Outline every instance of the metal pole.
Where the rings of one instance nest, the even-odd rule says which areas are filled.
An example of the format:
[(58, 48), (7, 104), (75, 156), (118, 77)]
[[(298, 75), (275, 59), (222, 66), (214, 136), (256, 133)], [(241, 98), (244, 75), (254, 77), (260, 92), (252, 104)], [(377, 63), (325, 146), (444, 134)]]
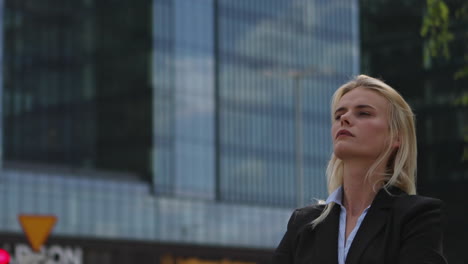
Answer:
[(301, 88), (300, 83), (301, 75), (298, 74), (293, 77), (294, 82), (295, 104), (295, 125), (296, 129), (295, 130), (295, 140), (296, 148), (295, 146), (296, 154), (296, 177), (297, 177), (296, 181), (298, 194), (297, 195), (297, 206), (302, 207), (304, 200), (304, 188), (303, 184), (304, 180), (303, 171), (303, 151), (302, 147), (303, 143), (302, 136), (303, 138), (302, 131), (302, 113), (301, 92)]
[(4, 160), (4, 156), (3, 149), (5, 149), (3, 145), (4, 144), (3, 140), (4, 128), (3, 117), (5, 113), (3, 111), (4, 84), (3, 79), (3, 67), (4, 63), (3, 60), (4, 34), (3, 30), (5, 21), (4, 0), (0, 0), (0, 56), (0, 110), (0, 170), (4, 169), (3, 168)]
[[(303, 143), (303, 113), (301, 97), (302, 97), (302, 88), (300, 84), (303, 78), (321, 73), (318, 70), (310, 66), (308, 69), (301, 71), (297, 71), (293, 70), (275, 75), (273, 71), (265, 71), (264, 74), (268, 76), (278, 76), (276, 75), (286, 76), (292, 79), (293, 83), (295, 111), (295, 156), (296, 168), (295, 179), (297, 195), (296, 196), (296, 202), (298, 207), (302, 207), (304, 203), (304, 186)], [(321, 72), (324, 74), (330, 74), (334, 71), (326, 70)]]

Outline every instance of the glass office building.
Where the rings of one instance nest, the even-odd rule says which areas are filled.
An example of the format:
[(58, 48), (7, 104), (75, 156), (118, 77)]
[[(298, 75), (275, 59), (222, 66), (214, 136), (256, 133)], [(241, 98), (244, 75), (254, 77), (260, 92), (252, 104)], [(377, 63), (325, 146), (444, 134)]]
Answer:
[(420, 194), (441, 198), (445, 203), (446, 224), (445, 237), (445, 253), (450, 263), (466, 263), (468, 258), (462, 253), (467, 242), (468, 230), (464, 227), (468, 221), (467, 210), (459, 210), (466, 207), (466, 190), (468, 186), (468, 147), (467, 140), (468, 104), (462, 98), (467, 95), (468, 78), (455, 78), (455, 73), (466, 65), (466, 31), (468, 24), (466, 20), (456, 18), (455, 14), (465, 1), (446, 1), (450, 10), (451, 23), (449, 29), (455, 38), (449, 43), (450, 58), (430, 56), (428, 52), (428, 38), (423, 38), (420, 33), (424, 16), (427, 10), (426, 1), (386, 1), (360, 0), (361, 40), (361, 66), (364, 73), (383, 77), (389, 84), (398, 89), (415, 110), (418, 140), (418, 190)]
[[(50, 242), (76, 244), (83, 246), (83, 263), (129, 263), (118, 249), (133, 250), (140, 262), (178, 263), (176, 257), (196, 257), (200, 259), (232, 258), (241, 261), (266, 263), (269, 251), (276, 246), (283, 234), (292, 208), (326, 198), (325, 167), (331, 153), (329, 100), (336, 87), (359, 72), (358, 1), (338, 0), (146, 0), (137, 2), (125, 0), (34, 0), (3, 0), (2, 5), (2, 83), (0, 87), (2, 116), (1, 129), (2, 151), (0, 183), (0, 230), (9, 249), (24, 236), (17, 219), (19, 214), (50, 214), (58, 217)], [(260, 250), (265, 258), (253, 257), (248, 250)], [(181, 249), (183, 244), (197, 247)], [(99, 256), (95, 248), (105, 249)]]

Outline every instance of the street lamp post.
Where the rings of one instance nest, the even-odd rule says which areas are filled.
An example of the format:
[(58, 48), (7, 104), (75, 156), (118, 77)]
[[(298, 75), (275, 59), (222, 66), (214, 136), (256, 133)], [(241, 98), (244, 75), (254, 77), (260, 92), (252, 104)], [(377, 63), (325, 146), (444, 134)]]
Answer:
[(302, 207), (304, 199), (304, 179), (303, 156), (303, 135), (302, 120), (303, 122), (302, 113), (302, 104), (301, 97), (302, 93), (300, 83), (302, 77), (299, 73), (292, 76), (294, 82), (295, 104), (295, 143), (296, 147), (295, 147), (297, 178), (296, 182), (297, 186), (296, 187), (298, 191), (297, 202), (298, 207)]
[(293, 80), (294, 103), (295, 105), (295, 150), (296, 172), (296, 188), (297, 192), (296, 201), (298, 207), (302, 207), (304, 200), (304, 176), (303, 153), (303, 132), (302, 99), (302, 91), (301, 82), (304, 78), (315, 75), (316, 75), (322, 72), (314, 68), (310, 68), (302, 71), (297, 70), (282, 72), (264, 71), (265, 75), (270, 76), (285, 76)]

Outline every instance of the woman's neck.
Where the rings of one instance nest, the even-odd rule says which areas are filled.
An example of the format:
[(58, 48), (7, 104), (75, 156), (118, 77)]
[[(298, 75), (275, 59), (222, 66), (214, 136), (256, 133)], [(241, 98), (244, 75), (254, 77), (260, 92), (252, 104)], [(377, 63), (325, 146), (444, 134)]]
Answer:
[(366, 179), (366, 175), (369, 169), (369, 166), (354, 166), (345, 163), (343, 174), (343, 204), (347, 211), (352, 216), (359, 216), (372, 202), (377, 192), (382, 186), (382, 184), (374, 184), (380, 182), (378, 179), (382, 177), (383, 171), (381, 168), (377, 168), (375, 172)]

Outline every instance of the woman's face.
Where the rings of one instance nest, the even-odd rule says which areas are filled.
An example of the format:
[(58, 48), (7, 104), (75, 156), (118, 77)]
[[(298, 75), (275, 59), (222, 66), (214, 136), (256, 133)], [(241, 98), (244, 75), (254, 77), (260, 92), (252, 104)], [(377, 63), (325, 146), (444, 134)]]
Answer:
[(332, 134), (334, 149), (334, 153), (340, 160), (365, 160), (374, 161), (385, 149), (389, 134), (388, 115), (389, 102), (382, 96), (376, 92), (369, 89), (361, 88), (355, 88), (343, 96), (338, 103), (334, 115), (334, 121), (332, 127)]

